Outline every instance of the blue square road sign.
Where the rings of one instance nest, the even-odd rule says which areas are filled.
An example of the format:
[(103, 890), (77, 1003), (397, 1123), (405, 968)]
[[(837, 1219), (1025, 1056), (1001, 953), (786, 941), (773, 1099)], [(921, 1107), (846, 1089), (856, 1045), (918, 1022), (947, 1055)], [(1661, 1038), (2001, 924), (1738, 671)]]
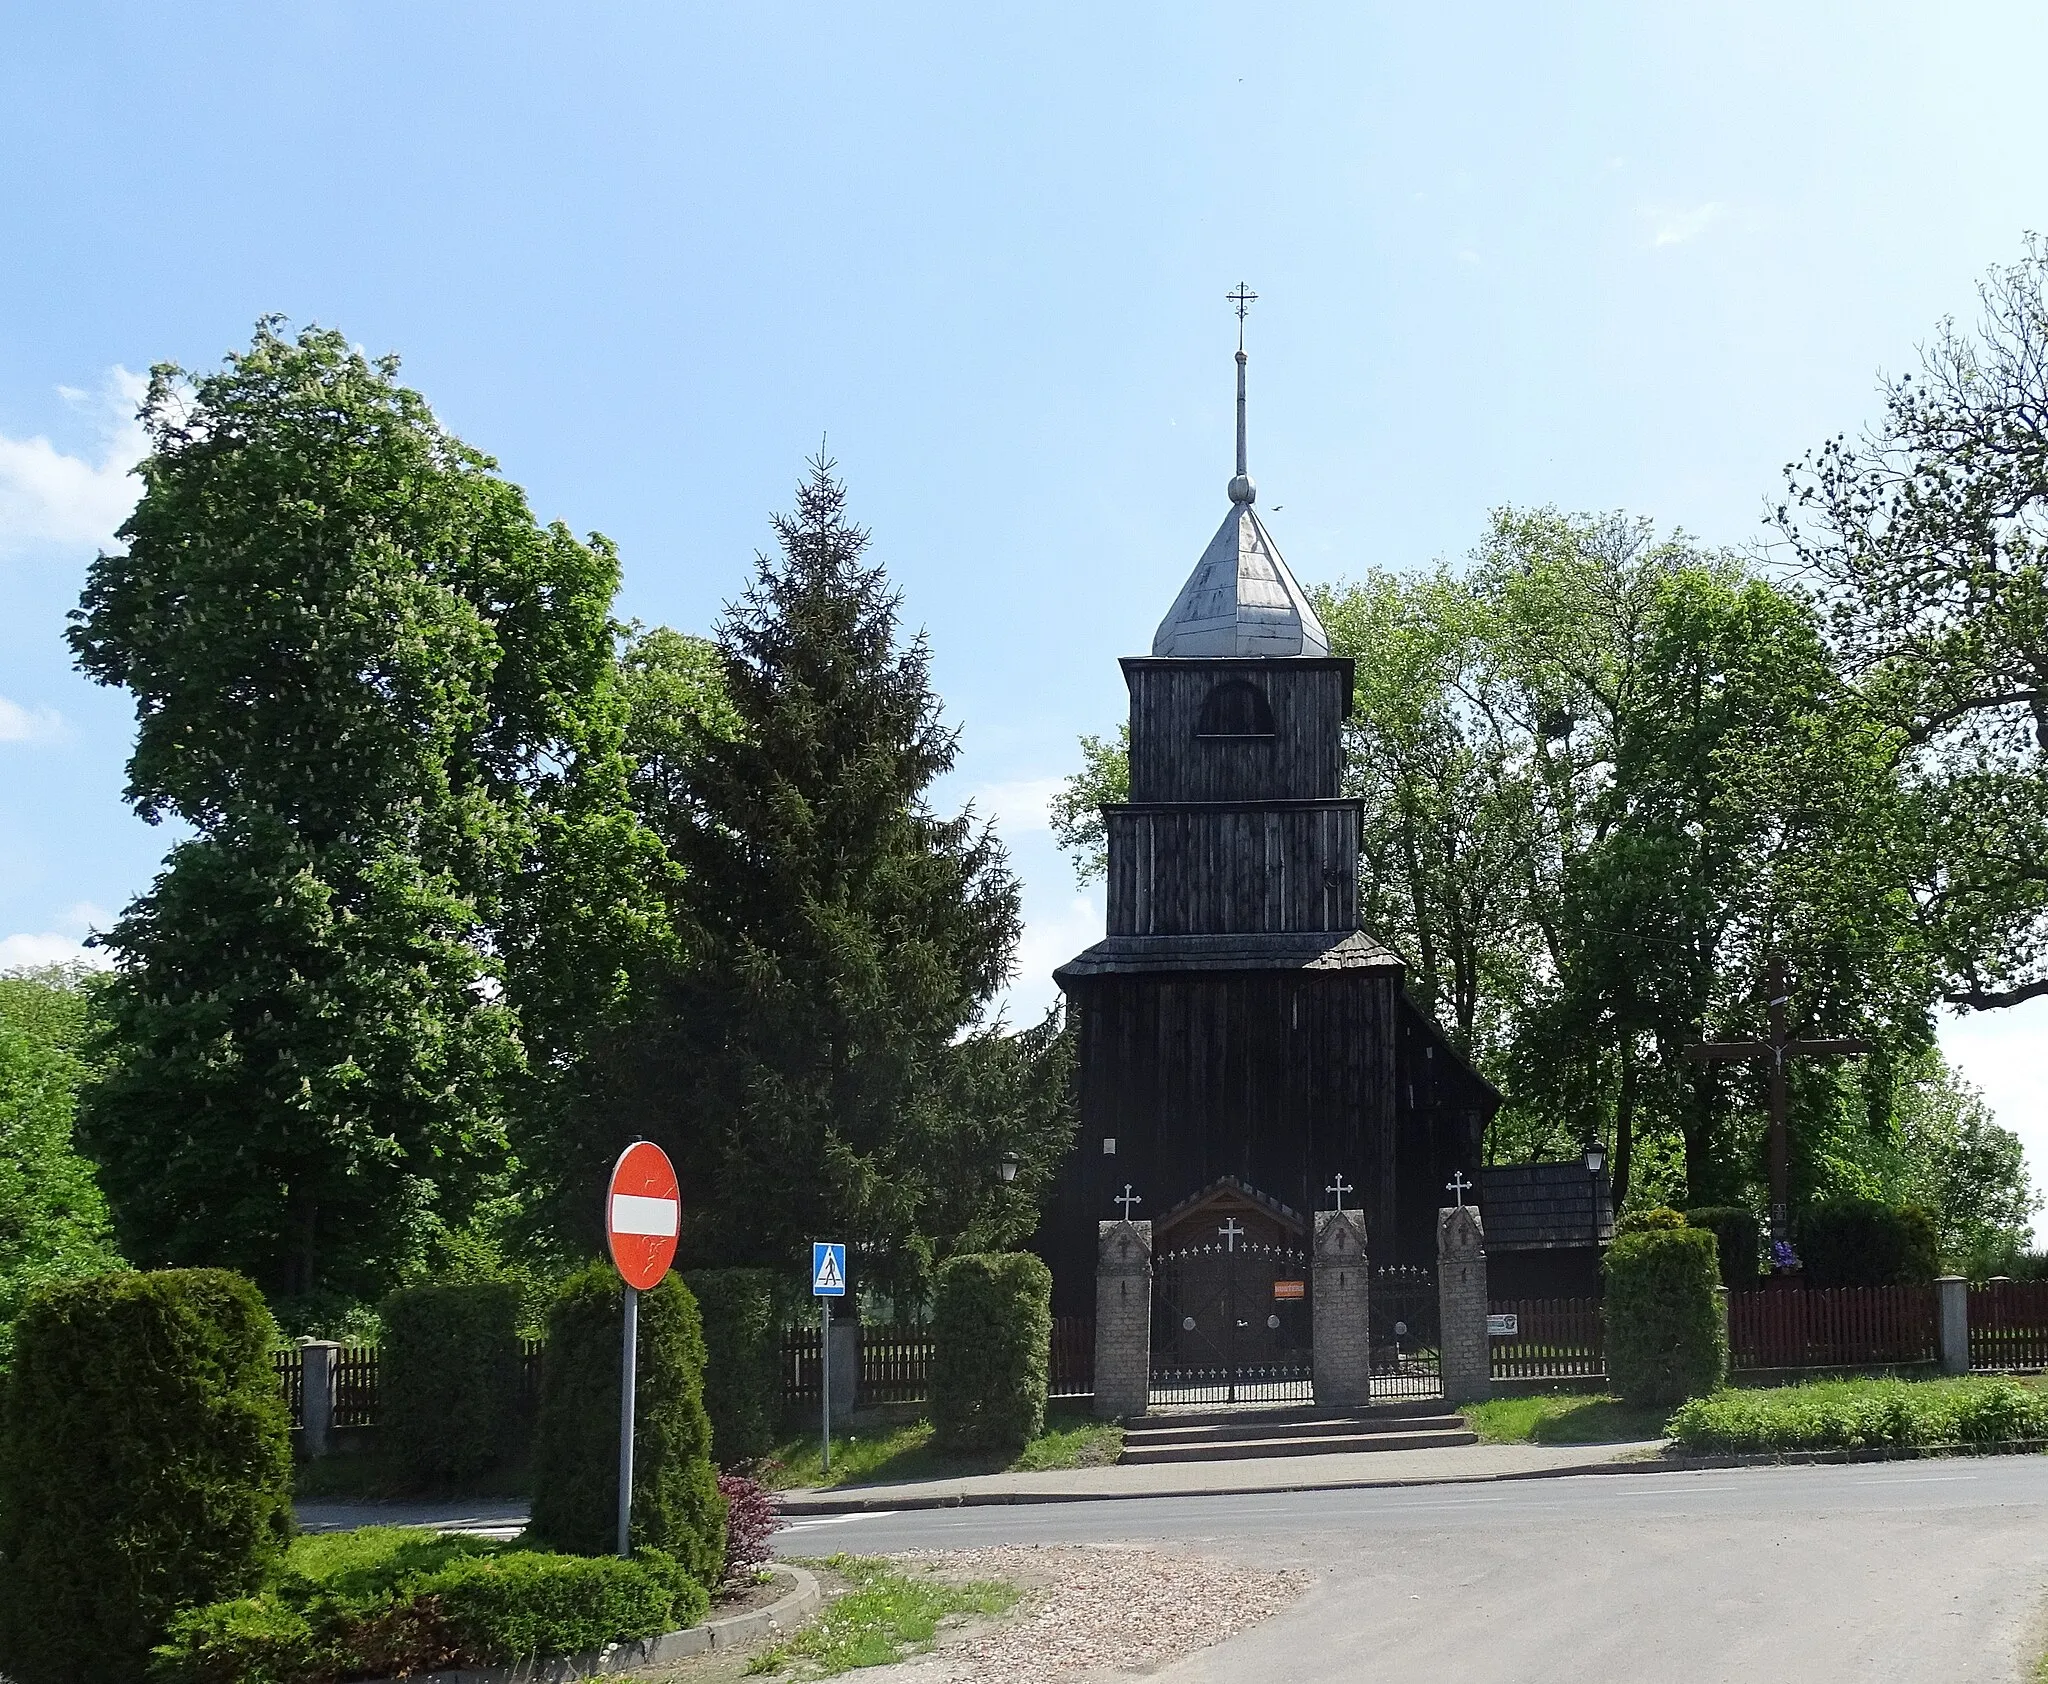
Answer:
[(845, 1247), (843, 1243), (814, 1242), (812, 1265), (812, 1294), (821, 1297), (842, 1297), (846, 1292)]

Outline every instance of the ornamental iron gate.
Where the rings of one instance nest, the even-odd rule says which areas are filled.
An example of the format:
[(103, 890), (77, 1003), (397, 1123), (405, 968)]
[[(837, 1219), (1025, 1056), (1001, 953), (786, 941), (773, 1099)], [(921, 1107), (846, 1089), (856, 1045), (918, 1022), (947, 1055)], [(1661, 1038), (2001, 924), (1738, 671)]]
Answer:
[(1435, 1272), (1427, 1267), (1389, 1265), (1374, 1269), (1370, 1298), (1371, 1347), (1370, 1352), (1371, 1394), (1374, 1400), (1429, 1399), (1441, 1397), (1439, 1303)]
[(1312, 1401), (1310, 1261), (1305, 1249), (1248, 1241), (1227, 1232), (1218, 1241), (1163, 1252), (1155, 1256), (1151, 1349), (1150, 1402), (1159, 1404), (1288, 1403)]

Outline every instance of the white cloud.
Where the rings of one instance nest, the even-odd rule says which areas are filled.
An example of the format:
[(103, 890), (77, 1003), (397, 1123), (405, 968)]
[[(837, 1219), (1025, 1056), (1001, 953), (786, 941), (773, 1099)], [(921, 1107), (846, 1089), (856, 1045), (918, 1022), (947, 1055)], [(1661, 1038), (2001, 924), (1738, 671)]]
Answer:
[(62, 717), (53, 710), (45, 708), (28, 708), (0, 695), (0, 743), (48, 741), (64, 734)]
[(1013, 1028), (1021, 1028), (1039, 1020), (1060, 995), (1051, 971), (1104, 937), (1104, 905), (1098, 890), (1094, 896), (1074, 895), (1048, 915), (1028, 915), (1017, 952), (1015, 976), (999, 1002)]
[(97, 460), (62, 453), (42, 435), (19, 440), (0, 434), (0, 554), (46, 543), (80, 548), (111, 547), (114, 532), (134, 505), (140, 490), (129, 472), (146, 452), (146, 437), (134, 411), (147, 387), (147, 378), (117, 366), (109, 370), (96, 401), (68, 386), (58, 388), (60, 396), (75, 403), (94, 403), (100, 410), (102, 441)]
[(1726, 205), (1720, 202), (1707, 202), (1691, 209), (1681, 210), (1657, 210), (1649, 213), (1652, 224), (1651, 246), (1656, 247), (1678, 245), (1695, 239), (1725, 218), (1728, 213)]
[(1050, 830), (1048, 803), (1064, 784), (1063, 778), (1047, 777), (984, 784), (974, 790), (972, 797), (978, 812), (995, 818), (999, 834), (1011, 835)]
[(73, 937), (56, 933), (24, 934), (0, 937), (0, 972), (53, 965), (79, 963), (95, 969), (111, 969), (111, 961), (104, 952), (86, 947)]

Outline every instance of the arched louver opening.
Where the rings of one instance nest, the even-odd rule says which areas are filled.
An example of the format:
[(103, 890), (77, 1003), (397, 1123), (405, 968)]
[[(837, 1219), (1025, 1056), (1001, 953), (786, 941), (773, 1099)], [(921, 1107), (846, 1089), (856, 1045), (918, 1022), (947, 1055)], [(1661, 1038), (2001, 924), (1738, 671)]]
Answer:
[(1248, 682), (1234, 679), (1219, 683), (1205, 699), (1197, 722), (1197, 736), (1207, 738), (1270, 738), (1276, 733), (1270, 704), (1260, 690)]

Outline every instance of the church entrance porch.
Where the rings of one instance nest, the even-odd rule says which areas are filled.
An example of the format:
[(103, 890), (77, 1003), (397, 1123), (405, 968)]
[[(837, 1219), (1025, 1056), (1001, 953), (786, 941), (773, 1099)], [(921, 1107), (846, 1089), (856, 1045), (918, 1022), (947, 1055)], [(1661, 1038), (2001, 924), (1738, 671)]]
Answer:
[(1150, 1395), (1151, 1405), (1308, 1403), (1312, 1398), (1312, 1320), (1310, 1259), (1303, 1247), (1280, 1240), (1250, 1240), (1236, 1221), (1227, 1217), (1214, 1238), (1160, 1252), (1154, 1259)]

